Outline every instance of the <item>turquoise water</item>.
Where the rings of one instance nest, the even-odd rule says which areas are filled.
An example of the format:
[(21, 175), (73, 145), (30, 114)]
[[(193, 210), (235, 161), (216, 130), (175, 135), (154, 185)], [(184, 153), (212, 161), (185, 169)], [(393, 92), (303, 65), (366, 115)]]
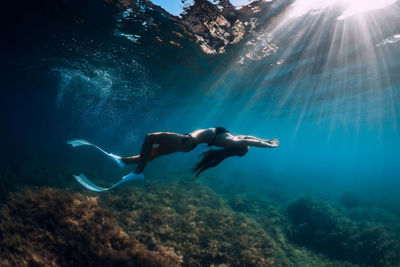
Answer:
[[(264, 138), (279, 138), (281, 145), (278, 149), (251, 148), (245, 157), (228, 159), (215, 168), (205, 171), (191, 189), (205, 186), (229, 204), (237, 197), (262, 199), (285, 215), (287, 206), (300, 197), (312, 197), (320, 201), (326, 201), (356, 223), (368, 223), (369, 212), (378, 209), (392, 219), (386, 221), (370, 220), (384, 226), (391, 239), (399, 236), (400, 144), (399, 132), (400, 52), (400, 35), (399, 3), (341, 20), (336, 19), (343, 13), (340, 5), (292, 19), (286, 8), (260, 16), (263, 25), (238, 43), (229, 43), (221, 53), (207, 54), (200, 45), (163, 11), (148, 7), (141, 1), (130, 7), (95, 1), (83, 3), (59, 1), (64, 7), (46, 1), (42, 6), (28, 5), (34, 12), (21, 10), (19, 4), (11, 4), (6, 20), (21, 22), (6, 29), (7, 39), (1, 61), (2, 96), (0, 101), (2, 118), (1, 146), (2, 202), (6, 201), (7, 193), (34, 186), (68, 189), (87, 194), (72, 178), (72, 174), (84, 173), (93, 181), (103, 186), (112, 184), (134, 168), (120, 170), (94, 149), (86, 148), (71, 149), (64, 142), (74, 138), (86, 139), (115, 154), (127, 156), (139, 153), (142, 140), (147, 133), (162, 131), (184, 133), (203, 128), (222, 126), (234, 134), (246, 134)], [(192, 181), (190, 170), (206, 147), (200, 146), (190, 153), (169, 155), (149, 163), (145, 171), (145, 181), (126, 185), (126, 190), (172, 179)], [(323, 250), (328, 259), (364, 264), (345, 255), (333, 255)], [(347, 209), (348, 205), (367, 210), (361, 220)], [(294, 244), (320, 253), (314, 246), (295, 239)], [(242, 207), (237, 210), (252, 218), (252, 210)], [(386, 265), (370, 261), (365, 264)], [(396, 265), (398, 261), (386, 261)]]

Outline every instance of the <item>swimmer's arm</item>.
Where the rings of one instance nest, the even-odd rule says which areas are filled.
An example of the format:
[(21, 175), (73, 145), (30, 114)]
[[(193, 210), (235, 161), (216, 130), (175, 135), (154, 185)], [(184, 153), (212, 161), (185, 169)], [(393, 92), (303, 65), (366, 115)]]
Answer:
[(245, 138), (241, 137), (241, 142), (248, 146), (261, 147), (271, 147), (271, 148), (280, 146), (279, 140), (278, 139), (274, 139), (266, 140), (256, 138), (256, 139), (249, 138)]
[(245, 139), (251, 139), (263, 142), (268, 141), (274, 140), (275, 139), (267, 140), (263, 139), (252, 136), (246, 135), (240, 135), (242, 136), (238, 136)]

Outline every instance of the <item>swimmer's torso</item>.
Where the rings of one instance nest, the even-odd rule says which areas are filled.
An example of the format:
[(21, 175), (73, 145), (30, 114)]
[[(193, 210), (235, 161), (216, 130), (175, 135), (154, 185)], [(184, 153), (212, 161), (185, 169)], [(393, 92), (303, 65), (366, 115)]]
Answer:
[(205, 143), (211, 143), (215, 137), (215, 128), (206, 128), (208, 129), (203, 129), (197, 130), (189, 134), (195, 139), (196, 144)]

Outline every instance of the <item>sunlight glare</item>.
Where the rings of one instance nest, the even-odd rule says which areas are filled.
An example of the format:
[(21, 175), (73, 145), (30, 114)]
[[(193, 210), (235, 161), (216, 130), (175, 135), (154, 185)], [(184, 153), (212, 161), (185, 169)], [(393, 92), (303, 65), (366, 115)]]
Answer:
[(291, 6), (289, 17), (292, 18), (299, 17), (306, 14), (311, 11), (318, 11), (322, 10), (336, 2), (336, 0), (296, 0)]
[(348, 6), (343, 13), (338, 19), (341, 20), (359, 13), (365, 12), (370, 10), (379, 9), (383, 8), (396, 2), (398, 1), (396, 0), (379, 0), (381, 1), (373, 0), (352, 0), (354, 1), (349, 1), (349, 5)]
[(312, 11), (320, 11), (328, 7), (338, 3), (343, 4), (345, 8), (342, 14), (337, 19), (341, 20), (354, 15), (371, 10), (383, 8), (394, 3), (399, 0), (350, 0), (346, 1), (340, 0), (296, 0), (294, 4), (292, 4), (290, 12), (289, 17), (293, 18), (301, 16), (306, 14)]

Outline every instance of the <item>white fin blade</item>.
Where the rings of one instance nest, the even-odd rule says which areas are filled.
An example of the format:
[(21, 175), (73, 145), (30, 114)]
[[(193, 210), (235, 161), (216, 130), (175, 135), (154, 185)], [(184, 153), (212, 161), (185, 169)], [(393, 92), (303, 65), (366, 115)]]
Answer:
[(106, 188), (103, 188), (98, 186), (93, 183), (83, 174), (77, 175), (73, 175), (76, 181), (77, 181), (83, 186), (89, 190), (96, 192), (101, 192), (109, 190), (118, 186), (126, 182), (136, 180), (140, 180), (144, 179), (144, 175), (142, 173), (140, 174), (136, 174), (132, 172), (127, 175), (123, 176), (121, 180), (110, 187)]
[(74, 147), (80, 146), (83, 145), (92, 145), (92, 146), (94, 145), (89, 142), (85, 140), (81, 139), (72, 139), (74, 140), (70, 140), (65, 143), (72, 145)]
[(79, 176), (75, 175), (72, 176), (81, 184), (81, 185), (90, 190), (96, 192), (101, 192), (109, 190), (111, 188), (103, 188), (98, 186), (94, 184), (87, 178), (86, 178), (84, 174), (80, 174)]
[(117, 155), (110, 153), (109, 153), (97, 146), (85, 140), (81, 139), (74, 139), (66, 142), (66, 143), (71, 145), (74, 147), (85, 145), (93, 146), (103, 153), (115, 162), (120, 168), (124, 168), (126, 165), (123, 161), (122, 163), (121, 157)]

